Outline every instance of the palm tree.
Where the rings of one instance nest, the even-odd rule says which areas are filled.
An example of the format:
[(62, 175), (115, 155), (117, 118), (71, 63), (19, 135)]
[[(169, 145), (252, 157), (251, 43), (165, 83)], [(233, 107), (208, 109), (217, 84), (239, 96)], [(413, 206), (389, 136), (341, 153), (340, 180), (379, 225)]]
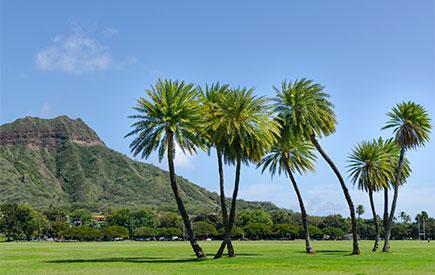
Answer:
[(289, 177), (297, 196), (301, 212), (302, 221), (305, 237), (306, 253), (311, 254), (315, 253), (311, 245), (309, 230), (307, 220), (307, 215), (303, 199), (293, 173), (298, 172), (299, 174), (303, 174), (308, 171), (314, 172), (315, 168), (312, 162), (316, 160), (316, 156), (312, 151), (314, 150), (314, 146), (310, 143), (293, 136), (286, 132), (286, 127), (281, 122), (281, 134), (277, 142), (272, 149), (256, 167), (263, 166), (262, 173), (268, 168), (272, 178), (277, 171), (279, 175), (283, 172)]
[[(221, 209), (224, 228), (228, 228), (228, 212), (226, 204), (223, 164), (223, 147), (226, 145), (221, 141), (212, 139), (216, 137), (216, 130), (214, 126), (217, 122), (214, 113), (220, 100), (223, 100), (223, 97), (227, 95), (230, 90), (228, 84), (221, 85), (217, 82), (210, 85), (206, 85), (204, 89), (200, 88), (201, 92), (201, 100), (203, 105), (204, 115), (206, 119), (205, 130), (204, 132), (209, 148), (214, 146), (216, 151), (217, 156), (219, 180)], [(228, 254), (234, 254), (234, 250), (230, 239), (223, 244), (227, 244)]]
[(405, 223), (405, 224), (410, 222), (411, 221), (410, 214), (409, 216), (406, 212), (402, 211), (401, 211), (399, 215), (403, 223)]
[[(391, 165), (390, 156), (384, 149), (384, 142), (381, 138), (379, 139), (368, 142), (366, 141), (362, 142), (355, 147), (349, 157), (349, 169), (351, 180), (355, 186), (356, 183), (359, 189), (368, 192), (375, 228), (375, 242), (372, 251), (377, 251), (379, 243), (379, 226), (374, 202), (373, 193), (388, 186), (388, 180), (394, 172), (393, 166)], [(357, 213), (360, 213), (357, 207)]]
[[(384, 187), (384, 206), (383, 223), (384, 231), (385, 233), (388, 222), (389, 216), (389, 208), (388, 203), (389, 191), (390, 187), (394, 186), (395, 179), (396, 175), (396, 172), (400, 157), (400, 149), (394, 140), (390, 138), (384, 141), (383, 144), (378, 144), (383, 147), (384, 152), (389, 156), (390, 160), (390, 165), (392, 168), (392, 173), (389, 177), (385, 179), (388, 185)], [(405, 184), (407, 179), (410, 175), (412, 173), (409, 161), (406, 156), (403, 158), (402, 171), (400, 177), (399, 185)]]
[(404, 160), (406, 150), (413, 149), (423, 146), (430, 140), (429, 135), (432, 127), (431, 124), (431, 120), (426, 110), (422, 105), (410, 101), (397, 104), (387, 115), (390, 119), (382, 129), (393, 129), (393, 134), (395, 134), (395, 141), (400, 148), (400, 154), (394, 182), (393, 181), (394, 193), (390, 212), (385, 229), (385, 240), (383, 249), (384, 253), (390, 251), (390, 246), (389, 242), (391, 234), (391, 230), (397, 201), (399, 188)]
[(196, 148), (203, 145), (199, 137), (202, 130), (202, 116), (201, 107), (198, 101), (198, 91), (191, 82), (187, 84), (183, 82), (159, 79), (155, 85), (145, 91), (150, 99), (140, 98), (137, 100), (137, 104), (133, 109), (139, 113), (129, 117), (138, 121), (132, 124), (133, 129), (126, 137), (136, 135), (130, 146), (131, 150), (134, 156), (140, 153), (142, 158), (147, 158), (154, 150), (158, 150), (159, 160), (160, 162), (163, 158), (166, 151), (170, 177), (170, 182), (181, 217), (182, 216), (189, 240), (193, 250), (198, 258), (204, 258), (206, 255), (195, 239), (190, 221), (183, 202), (181, 198), (179, 188), (176, 181), (176, 177), (174, 165), (175, 149), (175, 141), (183, 152), (196, 153)]
[(280, 89), (274, 87), (277, 94), (275, 101), (277, 106), (277, 111), (281, 114), (291, 127), (293, 132), (305, 139), (310, 140), (335, 173), (339, 181), (349, 208), (352, 224), (353, 250), (352, 254), (360, 254), (358, 243), (357, 228), (355, 214), (355, 209), (348, 189), (338, 169), (333, 162), (320, 145), (316, 138), (331, 135), (335, 131), (336, 117), (333, 109), (333, 105), (329, 100), (329, 95), (323, 91), (323, 86), (316, 84), (311, 80), (301, 79), (293, 82), (283, 81)]
[(356, 212), (358, 216), (358, 219), (360, 219), (361, 215), (363, 215), (365, 212), (364, 206), (360, 204), (359, 204), (356, 209)]
[[(231, 241), (231, 233), (234, 223), (236, 211), (236, 205), (240, 181), (240, 173), (242, 164), (247, 164), (250, 162), (259, 162), (264, 154), (270, 150), (275, 140), (278, 133), (278, 128), (276, 122), (272, 120), (270, 108), (267, 104), (267, 99), (263, 97), (258, 97), (253, 94), (254, 89), (240, 88), (232, 90), (218, 101), (211, 115), (215, 118), (215, 122), (211, 127), (214, 134), (212, 140), (217, 144), (221, 144), (222, 153), (225, 163), (236, 166), (234, 187), (228, 221), (228, 225), (225, 229), (224, 240), (214, 258), (220, 258), (226, 245)], [(234, 250), (229, 250), (229, 256), (235, 256)]]

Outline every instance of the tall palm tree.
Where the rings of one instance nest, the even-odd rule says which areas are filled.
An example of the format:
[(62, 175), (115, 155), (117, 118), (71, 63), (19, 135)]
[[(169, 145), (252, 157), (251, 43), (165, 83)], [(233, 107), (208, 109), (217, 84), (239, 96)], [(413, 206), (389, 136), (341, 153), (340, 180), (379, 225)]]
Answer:
[(410, 101), (400, 103), (393, 107), (392, 111), (386, 114), (390, 119), (382, 129), (393, 129), (393, 134), (395, 134), (395, 141), (400, 148), (400, 154), (394, 182), (393, 181), (394, 193), (391, 208), (385, 229), (385, 239), (383, 251), (387, 253), (390, 249), (389, 239), (390, 241), (391, 231), (398, 195), (405, 154), (406, 150), (412, 150), (425, 145), (425, 143), (429, 141), (429, 135), (432, 127), (431, 124), (431, 120), (427, 112), (423, 106)]
[(301, 212), (302, 221), (305, 237), (305, 243), (306, 253), (311, 254), (315, 253), (311, 245), (309, 230), (307, 220), (307, 215), (302, 196), (294, 176), (295, 171), (302, 175), (308, 171), (314, 172), (315, 169), (313, 163), (316, 159), (316, 155), (313, 153), (314, 147), (311, 143), (304, 141), (286, 132), (286, 127), (282, 124), (281, 134), (277, 142), (272, 149), (256, 167), (263, 166), (262, 173), (268, 168), (272, 178), (277, 171), (279, 175), (283, 172), (289, 177), (297, 196)]
[[(225, 229), (224, 240), (214, 258), (220, 258), (226, 245), (231, 241), (231, 233), (234, 223), (236, 212), (236, 205), (240, 181), (241, 166), (250, 162), (259, 162), (264, 154), (270, 150), (275, 140), (278, 133), (278, 127), (275, 121), (271, 117), (271, 112), (270, 108), (267, 104), (268, 100), (266, 98), (253, 95), (254, 89), (240, 88), (232, 90), (218, 102), (211, 115), (215, 118), (215, 122), (212, 126), (212, 130), (214, 134), (212, 139), (218, 144), (224, 144), (221, 148), (224, 161), (229, 164), (236, 166), (234, 188), (231, 201), (231, 205), (228, 220), (228, 225)], [(234, 250), (229, 250), (229, 256), (235, 256)]]
[(394, 173), (394, 167), (391, 165), (390, 156), (384, 149), (384, 142), (380, 137), (380, 139), (367, 142), (368, 141), (363, 141), (355, 147), (349, 157), (349, 169), (351, 180), (354, 185), (357, 184), (358, 189), (368, 192), (375, 228), (375, 242), (372, 251), (377, 251), (379, 243), (379, 226), (373, 197), (373, 193), (387, 187), (388, 183), (387, 179)]
[(277, 111), (282, 114), (291, 127), (293, 132), (299, 135), (303, 138), (311, 141), (318, 151), (336, 174), (342, 189), (349, 208), (352, 225), (353, 247), (352, 254), (360, 254), (358, 243), (357, 228), (355, 214), (355, 208), (348, 189), (338, 169), (331, 159), (321, 147), (317, 139), (331, 134), (335, 131), (336, 117), (333, 109), (333, 105), (329, 100), (329, 95), (325, 93), (321, 85), (313, 83), (313, 80), (301, 79), (293, 82), (284, 81), (280, 88), (274, 87), (277, 94), (275, 101), (277, 106)]
[(174, 164), (175, 152), (175, 141), (183, 152), (196, 153), (196, 148), (204, 145), (200, 140), (203, 122), (201, 108), (198, 99), (198, 92), (193, 83), (184, 83), (184, 81), (158, 80), (156, 84), (145, 91), (150, 99), (140, 98), (137, 100), (137, 104), (133, 109), (139, 113), (129, 117), (138, 121), (132, 124), (133, 129), (126, 137), (136, 135), (130, 146), (131, 150), (134, 156), (141, 154), (141, 158), (147, 158), (154, 150), (158, 150), (159, 161), (163, 160), (166, 151), (169, 170), (171, 187), (175, 197), (179, 212), (182, 217), (192, 249), (198, 258), (204, 258), (206, 255), (195, 239), (190, 220), (181, 197), (178, 185), (177, 186)]
[[(217, 122), (217, 118), (213, 115), (219, 103), (230, 91), (228, 84), (221, 85), (217, 82), (210, 85), (206, 84), (205, 88), (201, 89), (201, 98), (205, 119), (206, 121), (204, 129), (205, 138), (207, 141), (209, 149), (214, 146), (216, 151), (217, 156), (219, 180), (220, 196), (221, 209), (224, 228), (228, 228), (228, 212), (226, 204), (223, 163), (223, 147), (225, 146), (225, 142), (221, 140), (213, 140), (216, 136), (216, 130), (214, 126)], [(233, 246), (230, 239), (223, 244), (227, 244), (228, 254), (234, 254)]]

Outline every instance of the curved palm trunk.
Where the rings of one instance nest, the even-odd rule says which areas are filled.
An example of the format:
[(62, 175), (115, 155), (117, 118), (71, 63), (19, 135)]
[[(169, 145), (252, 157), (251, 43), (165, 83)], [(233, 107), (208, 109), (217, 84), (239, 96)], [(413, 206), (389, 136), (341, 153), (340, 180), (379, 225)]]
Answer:
[(383, 248), (383, 252), (389, 252), (390, 248), (390, 241), (392, 225), (394, 217), (394, 214), (397, 202), (400, 180), (401, 172), (403, 164), (405, 152), (405, 148), (403, 146), (400, 151), (400, 155), (397, 172), (394, 185), (394, 191), (391, 209), (385, 228), (384, 244)]
[(292, 172), (291, 171), (289, 166), (287, 162), (286, 164), (286, 168), (291, 181), (297, 196), (301, 211), (302, 221), (305, 237), (306, 253), (309, 254), (315, 254), (315, 252), (312, 247), (311, 244), (308, 226), (307, 221), (307, 216), (303, 200), (295, 179)]
[[(236, 211), (236, 206), (237, 198), (239, 187), (240, 180), (241, 160), (239, 157), (236, 162), (235, 182), (234, 187), (232, 198), (228, 224), (227, 228), (225, 228), (225, 235), (224, 240), (221, 245), (215, 257), (221, 257), (226, 243), (230, 243), (231, 241), (231, 234), (232, 228), (234, 224)], [(235, 255), (234, 249), (228, 251), (228, 253), (230, 257), (234, 257)]]
[(347, 188), (343, 179), (339, 171), (333, 162), (322, 148), (318, 142), (314, 134), (310, 135), (310, 139), (313, 144), (325, 160), (330, 166), (336, 175), (340, 183), (342, 189), (349, 208), (351, 220), (352, 228), (353, 245), (353, 249), (352, 254), (355, 255), (360, 254), (358, 242), (357, 227), (354, 206), (348, 188)]
[[(225, 232), (227, 231), (228, 225), (228, 216), (226, 204), (226, 200), (224, 186), (224, 178), (223, 169), (222, 154), (220, 150), (216, 148), (218, 163), (219, 180), (220, 188), (220, 199), (223, 222)], [(230, 256), (232, 250), (233, 255), (234, 254), (234, 250), (230, 239), (228, 242), (224, 240), (222, 250), (222, 251), (219, 250), (216, 254), (214, 258), (216, 259), (222, 257), (223, 251), (225, 247), (225, 245), (227, 245), (228, 253)]]
[(379, 225), (378, 223), (376, 211), (373, 196), (373, 192), (370, 188), (369, 190), (369, 194), (370, 204), (373, 216), (373, 220), (375, 227), (375, 240), (374, 245), (372, 251), (376, 252), (378, 250), (379, 242)]
[(182, 217), (187, 233), (190, 243), (194, 252), (198, 258), (202, 258), (206, 257), (206, 255), (195, 239), (189, 217), (186, 210), (183, 202), (180, 196), (177, 183), (176, 182), (176, 178), (174, 164), (174, 153), (175, 151), (174, 146), (173, 133), (169, 131), (167, 134), (168, 138), (167, 156), (170, 176), (171, 187), (175, 197), (179, 212)]

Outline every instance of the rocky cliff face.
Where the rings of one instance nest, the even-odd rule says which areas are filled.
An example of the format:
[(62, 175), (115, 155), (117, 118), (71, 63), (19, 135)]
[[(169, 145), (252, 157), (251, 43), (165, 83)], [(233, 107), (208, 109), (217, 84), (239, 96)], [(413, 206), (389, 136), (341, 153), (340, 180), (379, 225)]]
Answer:
[(80, 118), (76, 119), (72, 119), (67, 116), (60, 116), (53, 119), (44, 119), (29, 117), (19, 119), (14, 122), (0, 126), (0, 145), (6, 146), (9, 145), (16, 145), (20, 144), (41, 147), (56, 148), (66, 141), (70, 141), (84, 145), (104, 145), (95, 132), (84, 123)]

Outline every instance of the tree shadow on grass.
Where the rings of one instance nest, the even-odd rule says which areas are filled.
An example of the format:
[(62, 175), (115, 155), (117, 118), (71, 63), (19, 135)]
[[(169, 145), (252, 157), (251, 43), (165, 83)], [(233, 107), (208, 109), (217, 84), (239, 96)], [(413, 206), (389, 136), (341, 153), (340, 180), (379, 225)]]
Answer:
[[(236, 258), (239, 257), (249, 257), (262, 256), (262, 254), (248, 253), (236, 253)], [(213, 257), (217, 254), (213, 253), (209, 253), (211, 254), (207, 254), (207, 256), (212, 257)], [(225, 257), (228, 255), (224, 254), (223, 257)]]
[[(177, 259), (166, 257), (114, 257), (108, 258), (86, 259), (65, 259), (45, 261), (45, 262), (50, 263), (98, 263), (117, 262), (121, 262), (144, 263), (173, 263), (196, 262), (200, 262), (206, 260), (212, 260), (213, 254), (208, 254), (208, 259), (187, 258), (181, 259)], [(242, 253), (235, 256), (247, 257), (254, 256), (258, 256), (258, 254)]]
[[(328, 255), (334, 255), (338, 256), (343, 255), (341, 256), (346, 256), (350, 255), (350, 252), (347, 250), (316, 250), (314, 256), (315, 254)], [(307, 254), (306, 253), (305, 251), (297, 251), (297, 253), (303, 254)]]
[(112, 257), (110, 258), (85, 259), (71, 259), (51, 260), (45, 262), (52, 263), (97, 263), (102, 262), (100, 263), (115, 262), (123, 262), (144, 263), (172, 263), (195, 262), (199, 262), (205, 259), (190, 258), (180, 259), (175, 259), (160, 257)]

